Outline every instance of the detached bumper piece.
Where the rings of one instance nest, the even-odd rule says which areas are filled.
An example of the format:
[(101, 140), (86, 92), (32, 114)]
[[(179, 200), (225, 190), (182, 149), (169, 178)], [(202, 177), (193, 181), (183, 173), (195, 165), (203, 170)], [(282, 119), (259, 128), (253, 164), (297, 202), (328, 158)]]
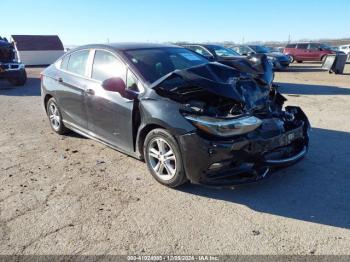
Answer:
[(229, 141), (223, 141), (208, 139), (196, 133), (187, 134), (180, 137), (180, 143), (182, 148), (185, 168), (188, 178), (194, 183), (212, 186), (229, 186), (255, 182), (268, 177), (272, 171), (276, 168), (287, 166), (295, 163), (300, 160), (307, 154), (308, 148), (308, 134), (309, 124), (303, 112), (298, 108), (292, 108), (299, 111), (296, 115), (302, 119), (294, 121), (294, 126), (290, 126), (283, 133), (277, 134), (273, 132), (258, 131), (250, 136), (240, 136)]

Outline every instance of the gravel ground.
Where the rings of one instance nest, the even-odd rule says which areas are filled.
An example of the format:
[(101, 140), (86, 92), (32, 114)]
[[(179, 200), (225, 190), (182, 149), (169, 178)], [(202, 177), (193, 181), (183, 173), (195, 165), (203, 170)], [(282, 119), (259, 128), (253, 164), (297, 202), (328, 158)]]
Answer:
[(346, 69), (346, 75), (331, 75), (319, 69), (320, 64), (313, 63), (297, 65), (293, 64), (288, 71), (276, 73), (276, 80), (281, 86), (281, 91), (288, 97), (288, 104), (301, 106), (309, 117), (313, 127), (310, 152), (304, 160), (294, 166), (279, 171), (268, 180), (248, 186), (241, 186), (234, 189), (212, 189), (188, 184), (177, 190), (167, 188), (157, 183), (148, 172), (145, 164), (91, 140), (72, 133), (66, 136), (58, 136), (52, 132), (41, 105), (39, 81), (39, 68), (28, 69), (29, 80), (26, 86), (12, 89), (4, 80), (0, 84), (0, 254), (209, 254), (350, 254), (350, 161), (350, 64)]

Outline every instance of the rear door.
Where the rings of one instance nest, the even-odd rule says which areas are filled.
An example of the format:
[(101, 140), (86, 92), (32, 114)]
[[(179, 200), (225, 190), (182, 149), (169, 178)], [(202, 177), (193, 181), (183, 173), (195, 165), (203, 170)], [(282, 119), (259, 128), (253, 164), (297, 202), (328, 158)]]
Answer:
[(67, 55), (63, 59), (56, 79), (58, 87), (55, 96), (60, 107), (64, 121), (71, 125), (86, 129), (87, 127), (87, 117), (84, 102), (84, 95), (86, 86), (88, 81), (87, 78), (88, 69), (87, 67), (90, 50), (86, 49), (87, 50), (80, 50)]
[[(122, 78), (126, 83), (127, 81), (128, 71), (126, 66), (116, 54), (106, 50), (94, 50), (94, 56), (90, 74), (91, 79), (88, 88), (86, 96), (86, 106), (88, 117), (88, 129), (95, 134), (94, 135), (110, 144), (128, 152), (134, 151), (133, 146), (132, 116), (134, 101), (121, 96), (120, 93), (105, 90), (102, 86), (103, 81), (111, 78), (118, 77)], [(131, 83), (130, 79), (127, 84), (127, 85)]]
[(307, 56), (308, 60), (316, 61), (320, 60), (320, 44), (314, 43), (310, 43), (308, 46), (307, 52)]
[(308, 43), (299, 43), (301, 44), (297, 44), (295, 56), (296, 60), (301, 60), (299, 61), (307, 60), (308, 58), (308, 54), (307, 50), (308, 46)]

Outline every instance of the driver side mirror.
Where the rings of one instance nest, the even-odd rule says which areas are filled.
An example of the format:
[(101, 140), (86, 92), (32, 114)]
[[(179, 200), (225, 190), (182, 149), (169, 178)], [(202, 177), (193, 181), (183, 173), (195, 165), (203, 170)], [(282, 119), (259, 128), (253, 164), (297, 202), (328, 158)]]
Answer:
[(103, 81), (102, 86), (105, 90), (113, 92), (117, 92), (124, 96), (126, 88), (126, 85), (123, 79), (119, 77), (113, 77), (115, 78), (110, 78)]

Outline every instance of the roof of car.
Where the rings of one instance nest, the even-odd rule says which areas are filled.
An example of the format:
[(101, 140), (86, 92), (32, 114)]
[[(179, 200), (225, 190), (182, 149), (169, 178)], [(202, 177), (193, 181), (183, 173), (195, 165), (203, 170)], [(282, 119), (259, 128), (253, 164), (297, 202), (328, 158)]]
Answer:
[(108, 48), (113, 49), (119, 51), (129, 50), (144, 49), (161, 48), (165, 48), (176, 47), (180, 48), (182, 47), (170, 44), (147, 43), (130, 43), (124, 42), (126, 43), (119, 43), (99, 44), (92, 44), (78, 47), (77, 49), (86, 48)]

